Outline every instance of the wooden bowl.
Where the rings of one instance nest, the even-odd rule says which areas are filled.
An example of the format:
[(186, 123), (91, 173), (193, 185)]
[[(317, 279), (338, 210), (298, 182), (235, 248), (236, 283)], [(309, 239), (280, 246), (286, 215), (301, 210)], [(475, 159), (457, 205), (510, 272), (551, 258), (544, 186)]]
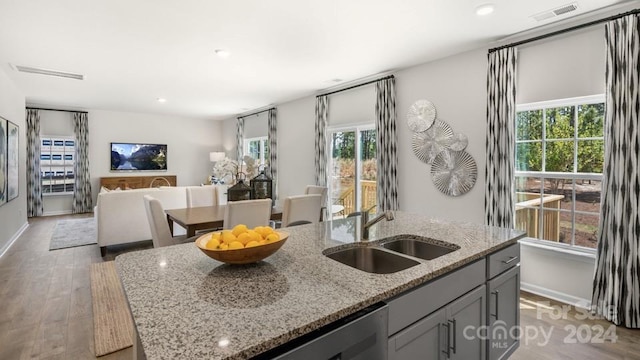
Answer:
[(275, 231), (279, 236), (281, 240), (274, 242), (249, 248), (229, 250), (211, 250), (206, 248), (207, 243), (211, 237), (211, 233), (205, 234), (196, 239), (195, 243), (198, 248), (208, 256), (216, 260), (229, 264), (243, 264), (254, 263), (260, 261), (276, 252), (285, 242), (289, 236), (289, 233), (279, 231)]

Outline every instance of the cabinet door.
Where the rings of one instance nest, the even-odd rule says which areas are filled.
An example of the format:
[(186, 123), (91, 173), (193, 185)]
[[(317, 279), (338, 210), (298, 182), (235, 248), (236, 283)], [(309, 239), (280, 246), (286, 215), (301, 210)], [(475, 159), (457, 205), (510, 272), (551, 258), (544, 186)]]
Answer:
[(486, 359), (486, 343), (484, 327), (486, 323), (486, 286), (479, 287), (450, 304), (446, 309), (449, 334), (449, 347), (448, 352), (450, 359), (471, 360), (477, 359), (482, 360)]
[(520, 268), (521, 267), (517, 266), (500, 275), (489, 282), (488, 294), (489, 298), (489, 312), (488, 310), (489, 321), (488, 344), (490, 360), (505, 358), (512, 353), (519, 345), (519, 312)]
[(441, 309), (401, 331), (389, 339), (388, 350), (388, 360), (411, 360), (415, 359), (436, 360), (442, 360), (446, 359), (444, 350), (446, 346), (445, 342), (446, 332), (446, 327), (442, 326), (446, 323), (445, 309)]

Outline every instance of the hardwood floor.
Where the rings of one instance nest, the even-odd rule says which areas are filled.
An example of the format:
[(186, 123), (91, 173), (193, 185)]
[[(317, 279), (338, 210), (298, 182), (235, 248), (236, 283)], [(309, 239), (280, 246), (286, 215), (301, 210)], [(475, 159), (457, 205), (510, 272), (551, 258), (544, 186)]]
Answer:
[[(29, 227), (0, 260), (0, 359), (95, 359), (94, 352), (93, 322), (90, 281), (90, 264), (114, 259), (120, 253), (152, 247), (151, 241), (128, 246), (110, 247), (107, 256), (103, 260), (97, 245), (93, 245), (49, 251), (49, 240), (57, 221), (61, 219), (86, 217), (91, 215), (71, 215), (29, 219)], [(132, 350), (130, 348), (99, 358), (107, 360), (132, 358)]]
[[(112, 260), (121, 253), (152, 247), (151, 241), (128, 246), (110, 247), (106, 258), (101, 258), (98, 246), (93, 245), (49, 251), (49, 240), (56, 223), (59, 219), (87, 217), (75, 215), (29, 219), (30, 225), (24, 233), (0, 260), (0, 359), (94, 359), (93, 326), (89, 268), (91, 263)], [(511, 358), (516, 360), (575, 359), (640, 359), (640, 331), (615, 326), (616, 342), (593, 343), (589, 341), (583, 343), (579, 340), (593, 340), (600, 327), (606, 331), (612, 324), (604, 320), (578, 320), (579, 313), (573, 308), (567, 312), (566, 319), (554, 319), (552, 315), (560, 314), (563, 304), (523, 292), (521, 299), (521, 326), (526, 336), (522, 338), (520, 347)], [(130, 348), (99, 358), (107, 360), (133, 358)], [(547, 334), (551, 331), (551, 336), (546, 344), (541, 329)], [(576, 343), (565, 343), (565, 339), (576, 340)], [(580, 330), (571, 336), (571, 328)]]

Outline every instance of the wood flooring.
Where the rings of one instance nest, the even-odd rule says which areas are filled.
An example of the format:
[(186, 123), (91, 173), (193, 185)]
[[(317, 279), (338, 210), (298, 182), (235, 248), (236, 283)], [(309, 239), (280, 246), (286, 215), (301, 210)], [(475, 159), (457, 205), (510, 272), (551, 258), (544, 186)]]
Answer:
[[(70, 215), (29, 219), (29, 227), (0, 260), (0, 359), (94, 359), (94, 341), (90, 281), (90, 263), (112, 260), (121, 253), (153, 247), (150, 241), (131, 245), (109, 247), (107, 257), (101, 259), (98, 245), (92, 245), (49, 251), (49, 241), (57, 220), (84, 217), (91, 215)], [(565, 319), (554, 319), (548, 314), (563, 304), (523, 292), (521, 300), (521, 327), (533, 334), (531, 329), (543, 327), (547, 333), (553, 328), (550, 339), (544, 347), (539, 345), (543, 340), (542, 335), (523, 337), (520, 347), (511, 358), (516, 360), (575, 359), (640, 359), (640, 331), (616, 327), (617, 343), (581, 343), (576, 335), (576, 344), (565, 343), (566, 338), (572, 339), (565, 327), (583, 328), (580, 339), (585, 339), (586, 327), (590, 327), (592, 338), (598, 326), (606, 329), (613, 324), (603, 320), (578, 320), (575, 308), (569, 311)], [(106, 360), (132, 358), (132, 349), (130, 348), (99, 358)]]

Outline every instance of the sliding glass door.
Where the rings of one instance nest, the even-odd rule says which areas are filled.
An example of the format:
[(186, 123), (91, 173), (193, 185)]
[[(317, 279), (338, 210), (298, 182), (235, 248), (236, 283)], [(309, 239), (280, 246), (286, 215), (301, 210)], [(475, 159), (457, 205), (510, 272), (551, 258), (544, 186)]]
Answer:
[(328, 166), (329, 182), (329, 187), (332, 203), (331, 211), (334, 217), (346, 216), (351, 213), (364, 210), (375, 213), (376, 197), (376, 177), (377, 173), (376, 164), (376, 132), (374, 126), (358, 126), (354, 127), (329, 129), (329, 149), (331, 154)]

